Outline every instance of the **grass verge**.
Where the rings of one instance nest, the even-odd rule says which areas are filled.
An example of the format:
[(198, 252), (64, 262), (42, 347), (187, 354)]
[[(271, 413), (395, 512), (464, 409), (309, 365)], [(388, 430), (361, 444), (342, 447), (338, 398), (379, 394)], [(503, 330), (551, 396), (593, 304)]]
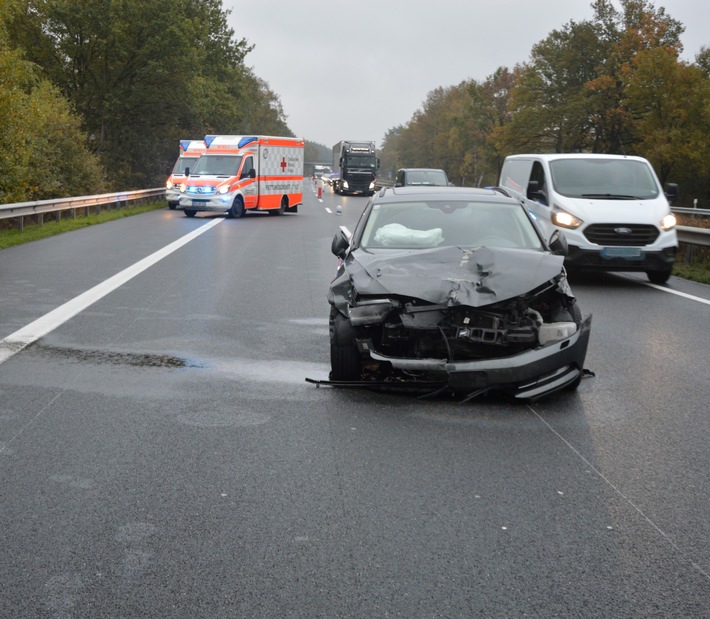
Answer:
[(61, 212), (61, 217), (58, 221), (53, 217), (42, 224), (32, 223), (28, 217), (23, 230), (13, 229), (14, 220), (5, 220), (1, 222), (4, 226), (0, 230), (0, 249), (3, 249), (90, 226), (159, 209), (166, 208), (166, 203), (162, 201), (136, 206), (116, 208), (110, 208), (99, 213), (93, 213), (86, 216), (77, 213), (75, 217), (71, 217), (69, 211)]

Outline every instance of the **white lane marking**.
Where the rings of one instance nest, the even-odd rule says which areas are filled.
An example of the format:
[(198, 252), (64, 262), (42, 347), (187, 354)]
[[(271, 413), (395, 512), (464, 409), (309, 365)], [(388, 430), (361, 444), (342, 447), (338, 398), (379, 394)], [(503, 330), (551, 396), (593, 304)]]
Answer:
[(710, 305), (710, 300), (705, 299), (686, 293), (668, 288), (664, 286), (651, 283), (631, 276), (627, 276), (616, 272), (615, 275), (634, 282), (642, 284), (646, 286), (654, 288), (660, 291), (676, 295), (694, 301), (704, 304)]
[(618, 496), (628, 505), (653, 529), (668, 543), (673, 547), (676, 552), (682, 557), (697, 571), (710, 581), (710, 573), (706, 571), (702, 565), (697, 562), (685, 551), (678, 546), (670, 535), (652, 520), (633, 500), (623, 493), (621, 489), (617, 486), (599, 469), (591, 462), (563, 436), (545, 419), (532, 406), (528, 404), (528, 408), (537, 418), (541, 422), (570, 450), (614, 492)]
[(24, 327), (9, 335), (0, 342), (0, 364), (5, 361), (24, 348), (50, 332), (94, 303), (118, 288), (150, 267), (215, 226), (224, 221), (224, 218), (215, 218), (199, 228), (157, 251), (48, 313)]
[(641, 282), (648, 286), (662, 291), (692, 300), (703, 304), (710, 305), (710, 300), (705, 299), (679, 291), (678, 291), (648, 282)]
[(332, 210), (328, 207), (325, 207), (326, 212), (329, 212), (327, 213), (332, 214)]

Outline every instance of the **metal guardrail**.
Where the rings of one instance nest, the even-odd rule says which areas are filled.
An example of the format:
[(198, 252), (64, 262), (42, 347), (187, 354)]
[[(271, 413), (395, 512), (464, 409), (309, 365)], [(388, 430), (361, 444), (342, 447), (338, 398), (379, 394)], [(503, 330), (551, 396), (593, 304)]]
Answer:
[(691, 245), (695, 245), (705, 247), (710, 247), (710, 229), (702, 228), (697, 228), (685, 226), (676, 226), (676, 229), (679, 242)]
[[(24, 224), (24, 217), (40, 215), (40, 222), (43, 215), (49, 213), (59, 213), (67, 210), (86, 209), (88, 215), (88, 208), (95, 207), (100, 210), (101, 206), (112, 205), (118, 207), (150, 200), (161, 199), (165, 198), (165, 188), (155, 188), (151, 189), (87, 196), (0, 205), (0, 219), (18, 218), (20, 230)], [(706, 247), (710, 246), (710, 229), (685, 226), (676, 226), (679, 242)], [(677, 207), (671, 207), (674, 213), (690, 214), (702, 216), (710, 216), (710, 210), (693, 208)], [(393, 184), (386, 182), (378, 182), (379, 187), (388, 186)]]
[(0, 205), (0, 220), (15, 218), (19, 219), (19, 228), (23, 229), (25, 216), (39, 216), (40, 224), (45, 213), (56, 213), (58, 218), (61, 212), (67, 210), (86, 209), (86, 215), (91, 207), (95, 207), (99, 212), (102, 207), (110, 205), (116, 207), (156, 200), (165, 198), (165, 187), (158, 188), (79, 197), (75, 197)]
[[(710, 247), (710, 228), (693, 227), (681, 225), (677, 225), (676, 229), (679, 242), (695, 246)], [(671, 207), (671, 211), (676, 214), (695, 215), (702, 217), (710, 216), (710, 210), (706, 209), (691, 208), (685, 207)]]

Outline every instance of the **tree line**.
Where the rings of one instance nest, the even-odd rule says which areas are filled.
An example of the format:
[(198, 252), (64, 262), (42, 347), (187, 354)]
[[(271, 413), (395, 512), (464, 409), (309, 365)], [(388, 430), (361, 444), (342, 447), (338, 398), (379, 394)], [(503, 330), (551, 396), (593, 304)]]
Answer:
[(455, 86), (437, 88), (429, 93), (423, 105), (406, 124), (388, 130), (380, 152), (382, 178), (391, 175), (400, 167), (441, 167), (456, 184), (482, 186), (497, 184), (502, 161), (507, 154), (529, 152), (586, 152), (640, 155), (650, 159), (662, 182), (678, 182), (687, 200), (697, 197), (707, 202), (710, 197), (710, 49), (703, 47), (693, 63), (681, 61), (683, 25), (648, 0), (621, 0), (618, 10), (610, 0), (594, 0), (591, 4), (593, 18), (579, 22), (571, 21), (533, 46), (529, 60), (512, 68), (500, 67), (483, 81), (467, 80)]
[[(278, 95), (244, 63), (252, 45), (236, 37), (220, 0), (0, 0), (0, 116), (5, 147), (0, 150), (0, 203), (7, 203), (160, 186), (177, 156), (179, 139), (199, 139), (209, 133), (292, 135)], [(442, 167), (457, 185), (495, 185), (504, 156), (517, 152), (598, 152), (639, 154), (650, 159), (663, 181), (679, 182), (686, 197), (710, 198), (710, 50), (704, 47), (692, 63), (681, 61), (683, 25), (648, 0), (619, 0), (617, 10), (611, 0), (593, 0), (592, 19), (564, 24), (533, 47), (528, 61), (511, 68), (501, 67), (482, 81), (471, 80), (433, 90), (411, 120), (386, 132), (381, 151), (381, 176), (393, 175), (398, 167)], [(316, 161), (327, 148), (307, 141), (306, 159)]]
[(199, 139), (210, 133), (257, 133), (292, 136), (278, 96), (243, 61), (252, 48), (245, 39), (237, 39), (227, 22), (228, 14), (217, 0), (0, 0), (0, 124), (3, 128), (4, 147), (0, 151), (0, 203), (6, 203), (161, 186), (178, 155), (179, 139)]

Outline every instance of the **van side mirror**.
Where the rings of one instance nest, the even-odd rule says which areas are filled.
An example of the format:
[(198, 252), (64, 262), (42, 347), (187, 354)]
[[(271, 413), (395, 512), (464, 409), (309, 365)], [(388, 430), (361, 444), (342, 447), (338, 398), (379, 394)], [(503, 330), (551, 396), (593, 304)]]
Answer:
[(557, 255), (566, 256), (568, 253), (568, 244), (566, 238), (562, 232), (558, 230), (554, 230), (551, 236), (548, 244), (550, 249), (553, 254)]
[(331, 252), (338, 258), (344, 259), (347, 254), (347, 251), (350, 245), (350, 237), (342, 227), (341, 227), (334, 237), (331, 244)]
[(252, 168), (249, 173), (249, 178), (254, 179), (256, 178), (256, 169), (254, 168)]
[(547, 198), (544, 192), (541, 191), (539, 181), (534, 180), (530, 180), (528, 184), (526, 197), (530, 200), (535, 201), (541, 202), (542, 204), (547, 205)]
[(190, 175), (190, 168), (188, 167), (186, 167), (184, 171), (184, 174), (186, 177)]
[(674, 183), (668, 183), (667, 188), (665, 192), (666, 197), (671, 204), (675, 201), (679, 199), (679, 188), (678, 184)]

